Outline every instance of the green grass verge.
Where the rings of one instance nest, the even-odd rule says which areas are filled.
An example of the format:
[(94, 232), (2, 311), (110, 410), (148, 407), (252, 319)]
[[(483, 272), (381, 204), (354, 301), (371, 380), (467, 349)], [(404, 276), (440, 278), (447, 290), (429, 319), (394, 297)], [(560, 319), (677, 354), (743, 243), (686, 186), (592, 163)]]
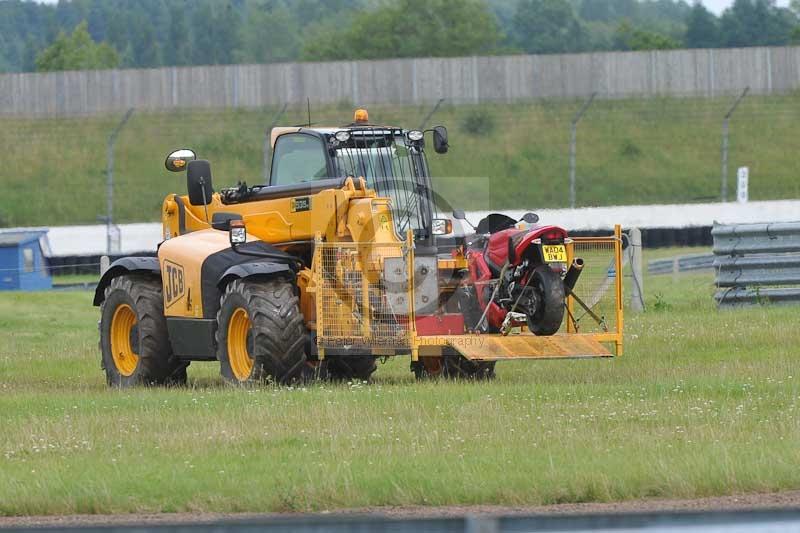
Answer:
[(59, 275), (57, 274), (53, 276), (53, 283), (56, 285), (83, 283), (89, 283), (98, 282), (100, 278), (100, 273), (96, 274), (69, 274)]
[(800, 332), (796, 327), (796, 309), (771, 307), (719, 312), (713, 308), (711, 274), (646, 279), (648, 300), (659, 294), (660, 306), (644, 314), (627, 316), (627, 354), (615, 360), (552, 361), (501, 363), (494, 383), (415, 383), (403, 357), (380, 367), (373, 384), (239, 390), (222, 386), (214, 363), (191, 365), (189, 389), (107, 390), (99, 366), (96, 323), (98, 315), (89, 293), (4, 293), (0, 301), (0, 515), (204, 511), (301, 511), (377, 505), (526, 504), (619, 500), (648, 497), (691, 497), (800, 488), (800, 377), (796, 355)]
[[(606, 205), (687, 202), (719, 198), (721, 123), (730, 99), (664, 99), (596, 101), (580, 124), (578, 132), (577, 197), (579, 205)], [(541, 101), (532, 103), (443, 106), (428, 124), (442, 123), (450, 128), (451, 150), (447, 156), (429, 156), (434, 175), (459, 178), (455, 187), (452, 181), (440, 179), (441, 194), (455, 205), (466, 209), (559, 207), (568, 205), (569, 124), (581, 101)], [(106, 139), (121, 117), (117, 115), (88, 118), (39, 119), (0, 118), (0, 144), (5, 148), (0, 180), (5, 186), (0, 201), (0, 226), (96, 223), (97, 216), (105, 214)], [(240, 179), (261, 184), (264, 133), (278, 109), (159, 112), (137, 112), (120, 135), (115, 154), (115, 220), (121, 222), (158, 221), (164, 195), (185, 190), (184, 177), (166, 172), (161, 164), (168, 150), (188, 145), (213, 162), (215, 186), (230, 186)], [(747, 97), (731, 120), (730, 190), (734, 192), (735, 168), (746, 165), (751, 167), (750, 198), (756, 200), (800, 197), (794, 142), (800, 132), (800, 95), (773, 97)], [(370, 110), (372, 121), (417, 127), (431, 109), (419, 106), (372, 106)], [(351, 104), (313, 108), (313, 122), (326, 125), (348, 123), (353, 115)], [(301, 124), (307, 120), (304, 106), (289, 109), (278, 124)]]

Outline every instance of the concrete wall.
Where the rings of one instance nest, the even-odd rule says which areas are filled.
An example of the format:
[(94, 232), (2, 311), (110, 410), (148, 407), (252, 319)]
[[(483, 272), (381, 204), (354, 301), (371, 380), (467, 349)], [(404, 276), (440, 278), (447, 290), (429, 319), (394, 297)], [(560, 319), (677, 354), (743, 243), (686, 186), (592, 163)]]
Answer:
[(503, 102), (544, 98), (581, 98), (597, 91), (602, 99), (635, 96), (713, 96), (737, 93), (748, 85), (754, 94), (784, 93), (800, 88), (800, 47), (760, 48), (601, 53), (560, 55), (398, 59), (394, 60), (192, 67), (156, 69), (4, 74), (0, 76), (0, 115), (65, 115), (119, 112), (131, 107), (142, 109), (257, 107), (304, 103), (308, 97), (314, 104), (348, 102), (359, 104), (410, 103), (434, 102), (441, 97), (452, 103)]

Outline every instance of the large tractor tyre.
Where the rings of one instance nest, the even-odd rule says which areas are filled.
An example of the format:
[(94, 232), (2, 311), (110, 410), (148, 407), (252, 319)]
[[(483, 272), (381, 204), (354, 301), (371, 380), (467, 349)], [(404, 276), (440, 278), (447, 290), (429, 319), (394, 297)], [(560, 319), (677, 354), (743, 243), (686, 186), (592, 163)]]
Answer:
[(462, 380), (487, 381), (495, 378), (495, 361), (474, 361), (467, 359), (458, 353), (454, 355), (447, 355), (442, 358), (442, 370), (441, 375), (449, 379)]
[(354, 380), (363, 381), (369, 381), (372, 374), (377, 370), (376, 358), (371, 355), (354, 355), (350, 356), (333, 356), (327, 359), (327, 374), (329, 379), (336, 381), (350, 381)]
[(560, 328), (563, 320), (565, 305), (565, 290), (562, 278), (547, 265), (539, 265), (532, 274), (531, 284), (537, 293), (538, 299), (537, 307), (533, 315), (529, 314), (527, 320), (529, 329), (537, 336), (545, 336), (554, 335)]
[(279, 384), (287, 384), (302, 379), (307, 372), (306, 353), (307, 335), (294, 286), (288, 281), (279, 278), (258, 281), (236, 280), (229, 284), (221, 299), (221, 306), (217, 316), (218, 326), (216, 336), (220, 373), (227, 382), (238, 385), (268, 381)]
[(186, 368), (189, 364), (174, 357), (169, 340), (166, 319), (163, 312), (162, 287), (159, 278), (133, 274), (115, 277), (106, 289), (101, 309), (100, 334), (100, 346), (102, 354), (102, 364), (109, 386), (126, 387), (137, 385), (181, 385), (186, 383)]

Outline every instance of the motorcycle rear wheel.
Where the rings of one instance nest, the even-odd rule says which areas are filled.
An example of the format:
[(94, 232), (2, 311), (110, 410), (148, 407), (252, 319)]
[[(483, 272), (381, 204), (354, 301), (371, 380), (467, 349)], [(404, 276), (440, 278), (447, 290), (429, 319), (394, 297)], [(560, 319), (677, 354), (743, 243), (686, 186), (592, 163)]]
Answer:
[(565, 305), (565, 290), (563, 281), (560, 275), (555, 272), (547, 265), (538, 265), (532, 273), (531, 285), (537, 293), (538, 300), (535, 311), (528, 314), (527, 321), (529, 330), (538, 336), (547, 336), (555, 334), (559, 330), (563, 320)]

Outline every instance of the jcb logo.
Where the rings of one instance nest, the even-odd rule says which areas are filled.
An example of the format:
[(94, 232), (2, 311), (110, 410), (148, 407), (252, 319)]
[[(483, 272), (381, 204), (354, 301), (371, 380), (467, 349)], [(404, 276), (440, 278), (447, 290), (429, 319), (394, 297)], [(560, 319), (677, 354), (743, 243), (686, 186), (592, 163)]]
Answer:
[(164, 290), (165, 306), (169, 307), (178, 300), (184, 296), (185, 288), (184, 275), (184, 271), (183, 267), (169, 261), (164, 261), (164, 268), (163, 286)]

